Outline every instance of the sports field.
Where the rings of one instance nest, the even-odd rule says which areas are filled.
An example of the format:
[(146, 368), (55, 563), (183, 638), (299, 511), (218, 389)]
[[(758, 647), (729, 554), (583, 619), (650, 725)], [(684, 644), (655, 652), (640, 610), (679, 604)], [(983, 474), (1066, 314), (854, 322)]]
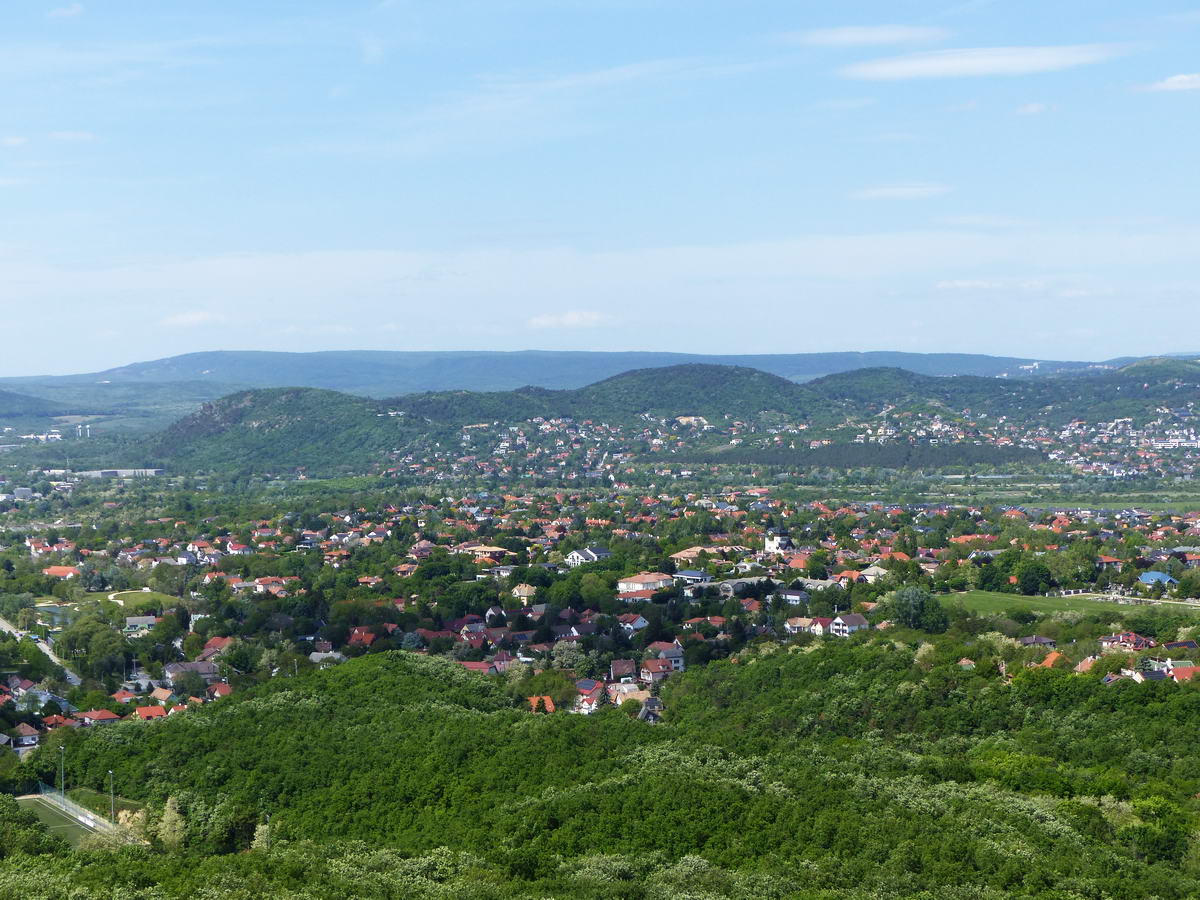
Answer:
[(37, 796), (18, 797), (16, 802), (23, 808), (33, 812), (51, 833), (61, 837), (73, 846), (77, 846), (83, 837), (92, 833), (90, 829), (60, 809)]
[(1038, 612), (1076, 611), (1092, 614), (1110, 614), (1117, 615), (1130, 614), (1147, 608), (1169, 609), (1193, 614), (1200, 613), (1200, 608), (1176, 604), (1165, 604), (1158, 607), (1138, 606), (1116, 603), (1088, 595), (1063, 597), (1030, 596), (976, 590), (940, 596), (944, 604), (953, 605), (960, 602), (969, 610), (987, 614), (1001, 613), (1014, 609), (1023, 609)]

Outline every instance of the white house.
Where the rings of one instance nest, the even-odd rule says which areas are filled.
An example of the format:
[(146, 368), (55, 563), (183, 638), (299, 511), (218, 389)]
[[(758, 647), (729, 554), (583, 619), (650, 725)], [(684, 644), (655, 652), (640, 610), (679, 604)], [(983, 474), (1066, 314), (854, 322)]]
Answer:
[(641, 573), (626, 577), (618, 581), (617, 588), (619, 593), (628, 593), (647, 590), (654, 591), (662, 590), (672, 587), (675, 579), (669, 574), (655, 572), (653, 573)]
[(861, 614), (848, 613), (836, 616), (830, 625), (829, 632), (832, 636), (846, 637), (857, 631), (869, 629), (871, 624)]

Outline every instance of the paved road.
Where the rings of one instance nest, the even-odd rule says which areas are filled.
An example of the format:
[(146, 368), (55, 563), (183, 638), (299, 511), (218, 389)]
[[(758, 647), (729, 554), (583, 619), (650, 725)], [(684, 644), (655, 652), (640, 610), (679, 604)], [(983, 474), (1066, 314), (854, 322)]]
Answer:
[[(81, 682), (80, 677), (71, 670), (64, 661), (55, 654), (49, 645), (35, 636), (31, 636), (38, 647), (55, 663), (63, 668), (67, 680), (70, 684), (78, 686)], [(18, 630), (4, 619), (0, 617), (0, 629), (17, 635)]]

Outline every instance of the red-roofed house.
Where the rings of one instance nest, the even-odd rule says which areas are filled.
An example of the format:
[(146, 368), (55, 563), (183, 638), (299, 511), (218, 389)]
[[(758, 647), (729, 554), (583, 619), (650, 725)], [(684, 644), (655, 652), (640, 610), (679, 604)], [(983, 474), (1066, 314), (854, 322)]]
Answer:
[(66, 580), (80, 575), (79, 567), (71, 566), (56, 565), (43, 568), (42, 574), (46, 576), (56, 578), (62, 580)]

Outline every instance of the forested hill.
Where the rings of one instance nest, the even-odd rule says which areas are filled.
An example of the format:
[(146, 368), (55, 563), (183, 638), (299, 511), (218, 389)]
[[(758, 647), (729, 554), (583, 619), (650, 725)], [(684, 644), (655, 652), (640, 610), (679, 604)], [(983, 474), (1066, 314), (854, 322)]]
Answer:
[(157, 437), (137, 445), (135, 464), (165, 465), (173, 470), (230, 469), (273, 471), (296, 468), (362, 470), (380, 465), (389, 451), (402, 450), (418, 439), (450, 440), (461, 426), (484, 423), (518, 424), (537, 417), (600, 421), (642, 431), (646, 415), (659, 420), (701, 415), (720, 430), (740, 421), (767, 427), (780, 422), (801, 423), (818, 429), (852, 421), (870, 421), (882, 414), (922, 413), (953, 421), (991, 421), (1056, 426), (1078, 418), (1102, 422), (1125, 417), (1144, 422), (1164, 409), (1185, 411), (1200, 398), (1200, 365), (1180, 360), (1141, 363), (1104, 375), (1014, 380), (972, 376), (934, 377), (892, 368), (856, 370), (802, 384), (750, 368), (693, 364), (631, 371), (580, 389), (556, 391), (532, 386), (505, 392), (437, 392), (379, 400), (310, 388), (246, 390), (206, 404)]
[(69, 414), (74, 410), (70, 407), (64, 404), (7, 390), (0, 390), (0, 418), (22, 418), (49, 417)]
[(48, 385), (141, 384), (196, 382), (247, 387), (316, 387), (380, 397), (418, 392), (452, 390), (498, 391), (529, 385), (561, 390), (582, 387), (633, 369), (700, 363), (751, 367), (797, 381), (864, 367), (894, 366), (929, 375), (1010, 375), (1087, 370), (1088, 363), (953, 353), (849, 352), (726, 355), (653, 352), (522, 351), (335, 351), (304, 353), (249, 351), (217, 351), (193, 353), (133, 364), (89, 374), (0, 379), (0, 383), (35, 382)]
[(536, 417), (573, 417), (632, 423), (645, 412), (656, 416), (699, 415), (753, 419), (761, 416), (804, 417), (814, 408), (808, 390), (783, 378), (747, 368), (691, 365), (630, 372), (579, 390), (560, 391), (532, 388), (497, 393), (447, 392), (414, 395), (381, 401), (311, 388), (248, 390), (205, 404), (199, 411), (178, 421), (159, 436), (138, 446), (131, 461), (139, 465), (165, 465), (176, 470), (219, 469), (270, 471), (300, 467), (317, 469), (364, 468), (379, 464), (387, 452), (403, 447), (415, 438), (481, 422), (520, 422)]
[[(274, 680), (220, 702), (152, 723), (136, 721), (56, 733), (31, 759), (27, 775), (52, 782), (63, 743), (70, 782), (105, 790), (110, 770), (122, 794), (148, 805), (148, 830), (164, 848), (122, 853), (0, 858), (0, 896), (15, 896), (17, 884), (62, 885), (78, 897), (127, 896), (126, 885), (160, 885), (163, 896), (211, 896), (214, 884), (255, 885), (235, 896), (306, 897), (653, 898), (680, 896), (857, 900), (879, 896), (945, 898), (1194, 897), (1200, 889), (1189, 845), (1198, 782), (1194, 766), (1161, 764), (1190, 758), (1197, 692), (1186, 684), (1118, 682), (1046, 669), (1019, 671), (1010, 686), (998, 677), (986, 634), (976, 640), (974, 671), (958, 666), (964, 647), (947, 638), (917, 650), (929, 636), (898, 632), (873, 644), (837, 643), (807, 652), (754, 652), (671, 677), (663, 689), (667, 721), (648, 726), (611, 707), (588, 716), (530, 714), (522, 685), (466, 672), (450, 660), (394, 651), (354, 659), (333, 669)], [(259, 829), (270, 816), (270, 841)], [(159, 824), (169, 802), (172, 822)]]
[(393, 448), (401, 438), (378, 402), (365, 398), (311, 388), (285, 388), (244, 391), (206, 404), (197, 412), (184, 418), (145, 444), (139, 463), (161, 462), (181, 470), (201, 468), (268, 471), (278, 468), (360, 466)]
[(447, 392), (411, 395), (385, 401), (388, 407), (431, 422), (459, 424), (491, 420), (518, 421), (536, 416), (594, 418), (622, 421), (647, 413), (662, 417), (701, 415), (724, 421), (727, 417), (746, 419), (773, 412), (796, 419), (811, 414), (815, 407), (813, 394), (804, 387), (779, 376), (744, 367), (692, 364), (630, 371), (577, 390), (554, 391), (533, 387), (495, 393)]
[(983, 378), (974, 376), (933, 377), (893, 368), (861, 369), (815, 380), (804, 386), (824, 401), (822, 408), (827, 414), (872, 415), (887, 407), (903, 410), (963, 413), (992, 417), (1004, 416), (1017, 421), (1038, 421), (1048, 425), (1061, 425), (1077, 418), (1095, 422), (1128, 417), (1140, 422), (1156, 416), (1159, 408), (1185, 408), (1200, 401), (1200, 362), (1175, 359), (1143, 360), (1104, 374), (1026, 379)]

